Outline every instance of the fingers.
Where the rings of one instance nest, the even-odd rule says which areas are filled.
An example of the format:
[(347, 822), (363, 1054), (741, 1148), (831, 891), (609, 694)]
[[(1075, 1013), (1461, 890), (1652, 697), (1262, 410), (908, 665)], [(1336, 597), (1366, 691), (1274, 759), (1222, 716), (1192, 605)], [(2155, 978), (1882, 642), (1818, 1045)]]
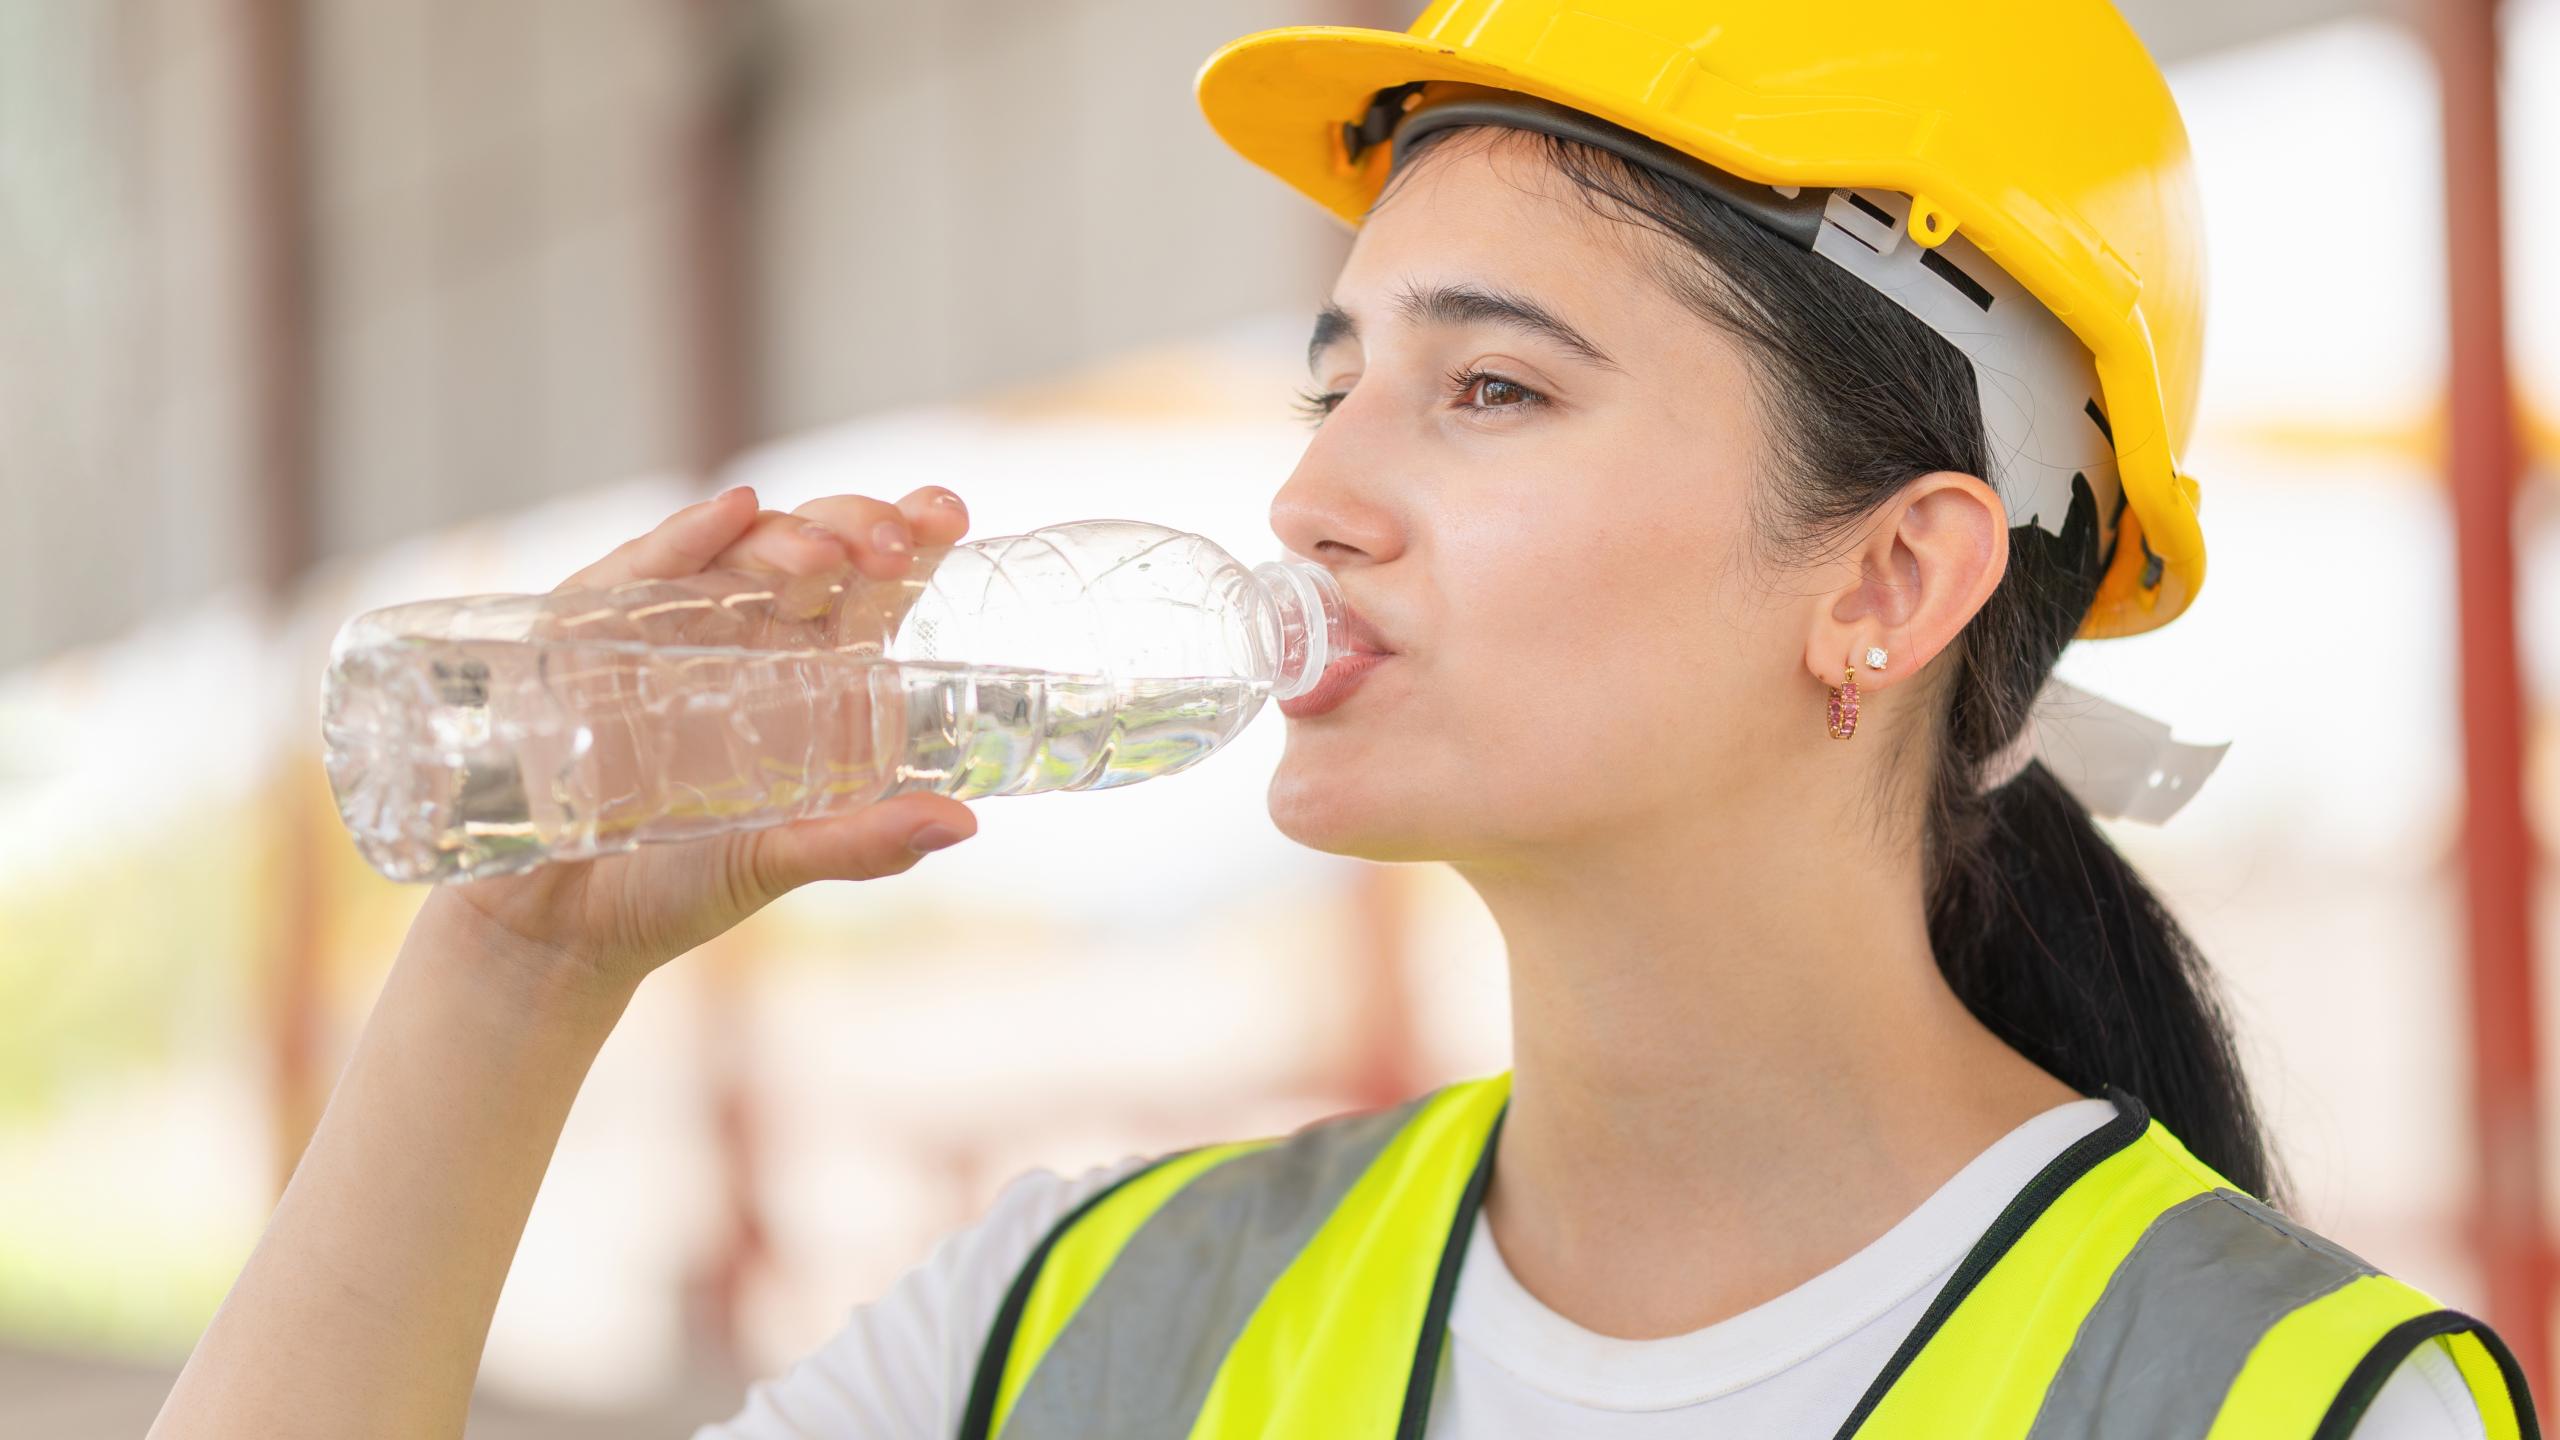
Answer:
[(789, 513), (765, 511), (711, 564), (716, 568), (769, 568), (803, 576), (852, 561), (867, 576), (889, 580), (908, 574), (915, 548), (956, 543), (968, 528), (965, 508), (954, 493), (935, 485), (921, 488), (896, 505), (862, 495), (835, 495), (812, 500)]
[(789, 513), (757, 509), (752, 487), (742, 485), (674, 513), (649, 533), (633, 539), (563, 581), (559, 588), (601, 588), (632, 580), (671, 579), (715, 569), (762, 569), (794, 575), (814, 575), (851, 561), (865, 574), (886, 580), (908, 574), (915, 548), (956, 545), (969, 528), (966, 507), (956, 494), (941, 486), (920, 487), (896, 504), (858, 495), (823, 496)]
[(752, 487), (740, 485), (710, 499), (677, 511), (648, 533), (627, 542), (562, 582), (561, 588), (599, 588), (635, 579), (667, 579), (698, 573), (732, 543), (758, 513)]
[[(870, 880), (912, 868), (924, 853), (971, 838), (978, 831), (975, 815), (966, 804), (945, 796), (919, 793), (872, 805), (845, 816), (794, 823), (737, 837), (748, 849), (745, 867), (756, 895), (749, 897), (751, 909), (814, 880)], [(937, 846), (930, 832), (938, 829), (954, 837)], [(912, 848), (923, 842), (929, 849)]]
[(940, 486), (926, 486), (918, 489), (899, 501), (897, 506), (907, 519), (916, 545), (927, 546), (957, 544), (966, 534), (969, 522), (967, 509), (958, 494)]
[[(708, 568), (751, 571), (768, 570), (797, 575), (812, 575), (845, 564), (854, 554), (836, 532), (791, 513), (765, 509), (711, 562)], [(882, 572), (866, 567), (871, 574)]]

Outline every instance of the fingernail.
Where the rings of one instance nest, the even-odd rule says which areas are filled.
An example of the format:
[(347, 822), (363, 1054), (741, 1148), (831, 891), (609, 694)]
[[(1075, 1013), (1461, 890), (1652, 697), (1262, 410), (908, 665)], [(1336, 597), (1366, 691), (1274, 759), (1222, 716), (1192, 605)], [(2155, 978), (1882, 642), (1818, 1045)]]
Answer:
[(717, 497), (713, 503), (717, 503), (743, 493), (752, 493), (752, 487), (745, 484), (739, 484), (726, 489)]
[(812, 522), (803, 524), (800, 528), (800, 532), (804, 537), (827, 545), (834, 548), (842, 548), (841, 539), (837, 532), (826, 526)]
[(959, 507), (962, 503), (959, 497), (950, 492), (945, 491), (936, 493), (931, 499), (931, 503), (939, 506), (950, 507)]
[(903, 531), (895, 522), (884, 521), (877, 523), (871, 535), (874, 547), (890, 553), (903, 553), (909, 548)]
[(946, 826), (937, 824), (925, 827), (914, 834), (909, 841), (909, 848), (912, 853), (923, 855), (954, 845), (964, 838), (960, 833)]

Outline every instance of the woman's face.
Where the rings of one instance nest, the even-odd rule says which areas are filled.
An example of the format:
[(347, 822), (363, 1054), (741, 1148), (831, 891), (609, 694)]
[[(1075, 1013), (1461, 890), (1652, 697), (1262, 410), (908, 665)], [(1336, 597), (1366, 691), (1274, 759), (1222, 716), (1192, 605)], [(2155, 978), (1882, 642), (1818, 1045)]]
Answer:
[[(1692, 827), (1776, 784), (1767, 771), (1781, 723), (1820, 725), (1820, 691), (1804, 682), (1806, 595), (1775, 594), (1751, 566), (1746, 507), (1764, 447), (1741, 349), (1675, 301), (1638, 256), (1668, 240), (1591, 212), (1520, 133), (1454, 135), (1418, 160), (1358, 233), (1316, 332), (1311, 391), (1338, 396), (1270, 511), (1275, 532), (1292, 551), (1326, 564), (1393, 654), (1331, 712), (1292, 721), (1268, 800), (1281, 831), (1314, 848), (1378, 860), (1519, 861), (1539, 850), (1632, 839), (1679, 818)], [(1594, 351), (1502, 313), (1515, 304), (1552, 318)], [(1780, 696), (1804, 713), (1775, 715)]]

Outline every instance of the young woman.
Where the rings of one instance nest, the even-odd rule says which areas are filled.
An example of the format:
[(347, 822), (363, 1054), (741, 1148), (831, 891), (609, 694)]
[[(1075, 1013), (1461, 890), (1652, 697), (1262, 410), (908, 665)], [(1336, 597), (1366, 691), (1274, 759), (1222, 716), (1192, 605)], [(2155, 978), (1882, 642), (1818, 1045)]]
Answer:
[[(1328, 1437), (2519, 1436), (2534, 1422), (2498, 1339), (2282, 1215), (2263, 1136), (2195, 948), (2020, 736), (2064, 644), (2166, 624), (2201, 579), (2191, 483), (2173, 469), (2194, 397), (2199, 277), (2183, 136), (2157, 69), (2101, 1), (1438, 3), (1407, 34), (1313, 27), (1248, 36), (1211, 59), (1200, 94), (1221, 134), (1359, 229), (1314, 330), (1311, 445), (1271, 508), (1281, 539), (1336, 571), (1379, 658), (1321, 705), (1295, 705), (1270, 809), (1292, 838), (1335, 853), (1453, 865), (1501, 923), (1512, 983), (1513, 1069), (1298, 1130), (1014, 1181), (992, 1207), (709, 1437)], [(799, 884), (885, 875), (976, 827), (965, 805), (910, 795), (851, 817), (448, 888), (429, 898), (272, 1227), (182, 1376), (157, 1435), (455, 1435), (502, 1277), (570, 1099), (642, 976)], [(783, 516), (735, 491), (675, 515), (570, 583), (730, 567), (903, 569), (907, 546), (962, 536), (957, 498), (928, 488), (896, 504), (838, 496)]]

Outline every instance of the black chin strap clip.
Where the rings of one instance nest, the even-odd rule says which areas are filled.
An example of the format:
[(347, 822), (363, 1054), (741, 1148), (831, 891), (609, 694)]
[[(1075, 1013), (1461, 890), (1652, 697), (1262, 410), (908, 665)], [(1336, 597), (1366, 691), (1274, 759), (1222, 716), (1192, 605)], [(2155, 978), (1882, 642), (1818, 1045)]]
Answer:
[(1346, 156), (1355, 165), (1369, 149), (1387, 140), (1405, 110), (1404, 102), (1408, 96), (1418, 93), (1425, 82), (1413, 81), (1379, 90), (1373, 95), (1365, 113), (1359, 123), (1344, 122), (1342, 126)]

